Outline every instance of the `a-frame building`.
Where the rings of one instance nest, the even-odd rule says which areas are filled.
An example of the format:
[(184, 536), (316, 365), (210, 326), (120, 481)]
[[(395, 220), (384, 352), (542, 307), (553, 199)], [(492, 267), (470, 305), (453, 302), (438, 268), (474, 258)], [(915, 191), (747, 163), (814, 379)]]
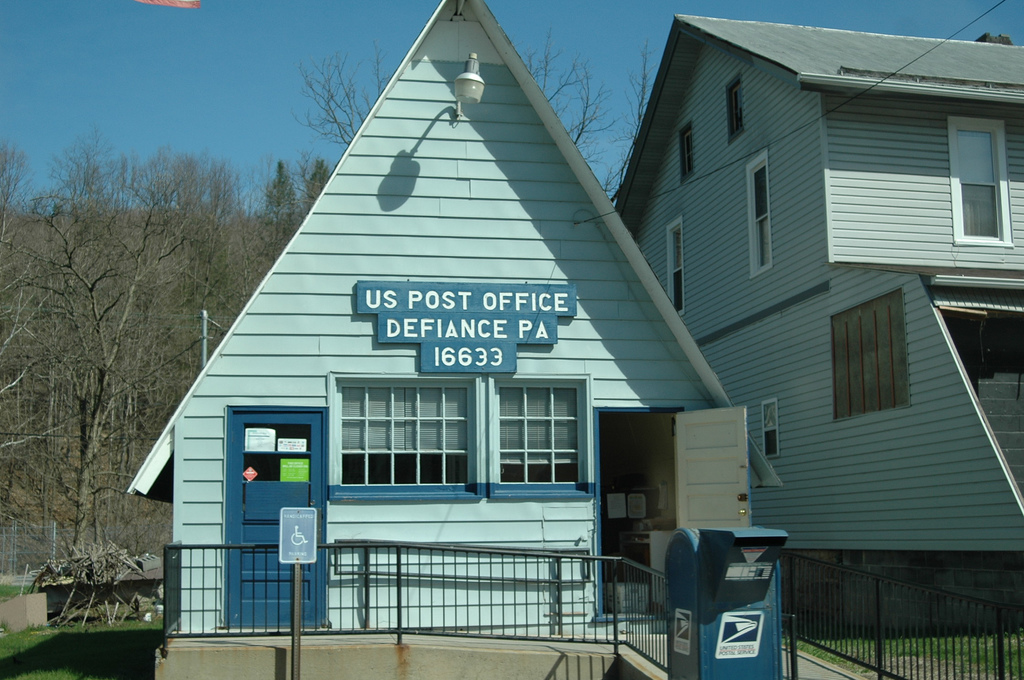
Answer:
[[(190, 543), (275, 543), (279, 508), (310, 505), (321, 510), (320, 540), (363, 539), (453, 542), (631, 554), (630, 533), (666, 532), (678, 526), (741, 526), (749, 524), (748, 485), (774, 481), (770, 468), (756, 460), (748, 466), (744, 409), (735, 410), (593, 175), (510, 42), (481, 0), (443, 0), (352, 141), (318, 201), (191, 388), (130, 487), (136, 493), (174, 499), (174, 540)], [(473, 52), (486, 88), (481, 102), (457, 107), (452, 85)], [(657, 555), (637, 555), (659, 566)]]

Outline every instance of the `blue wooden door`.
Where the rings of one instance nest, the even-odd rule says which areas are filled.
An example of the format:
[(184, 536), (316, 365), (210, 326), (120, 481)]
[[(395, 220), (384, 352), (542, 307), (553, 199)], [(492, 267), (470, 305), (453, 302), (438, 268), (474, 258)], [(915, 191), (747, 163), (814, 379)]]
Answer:
[[(270, 547), (250, 547), (227, 553), (227, 624), (231, 629), (252, 630), (273, 630), (290, 627), (291, 617), (292, 565), (279, 564), (278, 551), (280, 509), (284, 507), (313, 507), (318, 509), (320, 521), (319, 534), (323, 534), (327, 435), (326, 409), (276, 408), (230, 408), (226, 484), (226, 543), (237, 545), (266, 545)], [(326, 566), (322, 558), (316, 563), (302, 566), (303, 627), (318, 627), (326, 622)]]

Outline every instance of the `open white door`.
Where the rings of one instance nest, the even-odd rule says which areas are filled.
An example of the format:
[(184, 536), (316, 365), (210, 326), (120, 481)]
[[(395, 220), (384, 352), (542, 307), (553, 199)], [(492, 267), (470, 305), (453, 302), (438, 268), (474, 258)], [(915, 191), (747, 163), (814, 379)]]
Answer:
[(691, 528), (750, 527), (748, 463), (746, 441), (746, 407), (733, 407), (677, 413), (675, 430), (676, 478), (676, 502), (677, 526)]

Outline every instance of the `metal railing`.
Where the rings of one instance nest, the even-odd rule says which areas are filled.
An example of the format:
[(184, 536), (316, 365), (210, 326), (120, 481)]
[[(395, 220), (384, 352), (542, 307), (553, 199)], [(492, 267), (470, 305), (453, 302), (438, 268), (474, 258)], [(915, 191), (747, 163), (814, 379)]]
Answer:
[(798, 640), (875, 672), (879, 679), (914, 680), (1024, 680), (1024, 607), (1004, 605), (927, 588), (788, 553), (783, 556), (783, 602), (786, 613), (793, 616)]
[[(580, 553), (487, 548), (452, 545), (343, 541), (318, 545), (318, 563), (303, 568), (303, 634), (391, 633), (396, 635), (419, 634), (583, 642), (628, 646), (664, 670), (668, 664), (665, 575), (624, 558), (592, 556)], [(277, 545), (170, 545), (165, 548), (165, 634), (167, 638), (290, 634), (290, 566), (277, 564)]]

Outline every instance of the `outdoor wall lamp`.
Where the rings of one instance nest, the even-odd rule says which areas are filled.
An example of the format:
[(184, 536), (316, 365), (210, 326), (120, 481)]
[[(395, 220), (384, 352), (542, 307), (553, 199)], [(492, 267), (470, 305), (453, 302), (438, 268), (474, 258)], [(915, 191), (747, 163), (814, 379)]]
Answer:
[(469, 53), (469, 57), (465, 63), (464, 72), (455, 78), (456, 109), (455, 114), (456, 121), (462, 118), (462, 103), (476, 104), (480, 102), (486, 84), (479, 74), (479, 64), (476, 53)]

